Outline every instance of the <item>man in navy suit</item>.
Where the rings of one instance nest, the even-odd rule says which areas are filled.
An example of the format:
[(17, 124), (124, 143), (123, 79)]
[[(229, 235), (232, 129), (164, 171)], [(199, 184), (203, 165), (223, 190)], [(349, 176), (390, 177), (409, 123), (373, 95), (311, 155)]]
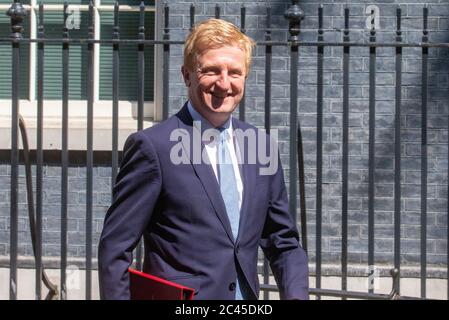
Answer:
[(130, 299), (128, 269), (133, 261), (132, 253), (143, 234), (145, 251), (143, 271), (195, 289), (195, 299), (257, 299), (259, 295), (259, 283), (257, 270), (258, 246), (262, 248), (269, 261), (282, 299), (308, 299), (308, 273), (307, 256), (299, 244), (296, 226), (288, 210), (288, 202), (282, 169), (277, 152), (271, 152), (266, 162), (266, 150), (272, 150), (273, 139), (254, 127), (231, 116), (242, 98), (250, 66), (253, 41), (232, 24), (219, 19), (209, 19), (197, 25), (186, 39), (182, 71), (189, 99), (177, 114), (162, 123), (133, 134), (126, 140), (121, 166), (114, 189), (113, 202), (106, 216), (99, 246), (99, 268), (100, 294), (103, 299)]

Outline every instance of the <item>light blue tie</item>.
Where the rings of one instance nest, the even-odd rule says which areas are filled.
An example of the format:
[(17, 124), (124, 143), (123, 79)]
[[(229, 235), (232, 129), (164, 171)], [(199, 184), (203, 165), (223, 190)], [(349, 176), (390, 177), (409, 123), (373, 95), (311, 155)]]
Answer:
[[(230, 153), (226, 143), (227, 133), (224, 128), (219, 128), (220, 132), (220, 138), (218, 146), (218, 160), (217, 167), (218, 165), (220, 190), (223, 198), (230, 223), (234, 239), (237, 239), (240, 215), (239, 204), (239, 197), (236, 179)], [(243, 300), (243, 297), (238, 279), (236, 279), (236, 300)]]
[(233, 235), (235, 240), (238, 234), (239, 222), (240, 215), (239, 210), (239, 196), (237, 188), (237, 184), (233, 166), (231, 156), (228, 148), (226, 144), (226, 130), (220, 129), (220, 139), (218, 147), (218, 162), (219, 176), (220, 190), (225, 204)]

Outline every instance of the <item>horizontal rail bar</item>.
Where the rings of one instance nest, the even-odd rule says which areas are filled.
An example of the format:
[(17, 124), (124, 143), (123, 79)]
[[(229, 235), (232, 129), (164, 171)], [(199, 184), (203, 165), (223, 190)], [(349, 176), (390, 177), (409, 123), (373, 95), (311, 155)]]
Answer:
[[(140, 5), (120, 5), (120, 12), (124, 11), (131, 12), (140, 12)], [(52, 4), (43, 4), (44, 10), (47, 11), (63, 11), (64, 5)], [(94, 9), (101, 11), (109, 11), (114, 12), (114, 5), (100, 5), (98, 6), (94, 6)], [(68, 4), (68, 8), (77, 8), (81, 11), (89, 11), (89, 5)], [(27, 11), (34, 10), (38, 11), (39, 5), (24, 5), (23, 6)], [(155, 6), (151, 6), (145, 5), (145, 12), (155, 12), (156, 10)], [(0, 4), (0, 10), (8, 10), (11, 5), (9, 4)]]
[[(143, 44), (147, 45), (162, 44), (168, 44), (173, 45), (180, 44), (184, 44), (184, 41), (174, 40), (150, 40), (128, 39), (91, 39), (93, 40), (85, 39), (75, 39), (73, 38), (65, 40), (61, 38), (43, 39), (32, 39), (26, 38), (20, 39), (0, 38), (0, 42), (13, 42), (36, 43), (60, 43), (64, 42), (73, 43), (86, 43), (113, 44), (117, 43), (124, 44)], [(408, 43), (392, 43), (388, 42), (384, 43), (377, 42), (371, 43), (349, 42), (348, 43), (338, 42), (303, 42), (297, 41), (294, 45), (303, 46), (311, 46), (322, 47), (326, 46), (339, 47), (412, 47), (430, 48), (432, 47), (445, 48), (449, 48), (449, 43), (424, 43), (420, 42)], [(290, 46), (293, 42), (281, 41), (261, 41), (256, 43), (256, 45), (283, 46)]]
[[(391, 296), (388, 294), (383, 294), (369, 293), (353, 291), (336, 290), (328, 289), (323, 289), (309, 288), (309, 294), (312, 295), (328, 296), (337, 297), (355, 298), (362, 299), (390, 300)], [(277, 286), (273, 285), (268, 285), (260, 284), (260, 290), (264, 291), (273, 292), (279, 292)], [(394, 299), (401, 300), (425, 300), (417, 297), (404, 296), (398, 296)]]
[[(309, 42), (303, 42), (299, 41), (294, 43), (300, 46), (310, 46), (323, 47), (327, 46), (348, 47), (434, 47), (449, 48), (449, 43), (424, 43), (420, 42), (404, 43), (382, 42), (367, 43), (357, 42), (349, 42), (345, 43), (341, 42), (319, 42), (315, 41)], [(293, 42), (279, 41), (275, 41), (269, 42), (265, 41), (256, 42), (257, 45), (287, 46), (291, 45)]]
[(150, 40), (128, 39), (85, 39), (75, 38), (65, 39), (61, 38), (41, 39), (28, 39), (15, 40), (8, 38), (0, 38), (0, 42), (13, 42), (36, 43), (74, 43), (87, 44), (91, 43), (106, 44), (128, 44), (132, 45), (139, 44), (151, 45), (158, 44), (171, 44), (169, 45), (178, 44), (184, 44), (184, 41), (178, 41), (172, 40), (168, 41), (160, 40)]

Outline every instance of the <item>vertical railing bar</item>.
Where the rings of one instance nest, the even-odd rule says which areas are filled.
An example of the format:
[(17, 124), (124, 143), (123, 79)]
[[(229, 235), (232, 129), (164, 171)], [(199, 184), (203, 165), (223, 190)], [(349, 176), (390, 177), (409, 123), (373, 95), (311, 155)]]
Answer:
[(67, 203), (68, 181), (68, 110), (69, 88), (69, 42), (67, 41), (69, 38), (69, 34), (67, 26), (68, 12), (68, 4), (65, 0), (63, 16), (64, 17), (63, 38), (62, 85), (63, 96), (62, 111), (62, 136), (61, 159), (61, 238), (61, 265), (60, 276), (61, 300), (66, 300), (67, 298), (66, 278), (67, 258)]
[[(298, 132), (299, 127), (298, 118), (298, 76), (299, 54), (299, 39), (301, 19), (304, 18), (304, 13), (298, 5), (298, 0), (293, 0), (291, 6), (285, 11), (284, 16), (289, 22), (289, 37), (288, 41), (290, 46), (290, 111), (289, 154), (289, 211), (296, 226), (297, 224), (297, 182), (304, 182), (298, 179), (298, 168), (303, 169), (303, 165), (297, 162), (298, 160), (298, 146), (302, 147), (300, 139), (301, 139), (300, 131)], [(301, 220), (305, 218), (305, 211), (301, 211), (304, 215), (301, 215)], [(301, 203), (304, 207), (306, 205)], [(304, 194), (301, 195), (305, 198)]]
[[(145, 65), (144, 54), (144, 43), (139, 43), (138, 46), (138, 105), (137, 126), (137, 130), (143, 130), (143, 123), (144, 101), (144, 69)], [(138, 37), (139, 40), (145, 40), (145, 6), (144, 1), (141, 1), (140, 8), (139, 30)]]
[[(317, 140), (316, 163), (316, 240), (315, 238), (316, 245), (316, 262), (315, 260), (316, 267), (315, 286), (317, 289), (321, 288), (322, 266), (322, 170), (323, 162), (322, 164), (323, 152), (323, 75), (324, 53), (324, 46), (320, 45), (317, 48), (317, 134), (316, 138)], [(324, 42), (323, 19), (323, 6), (321, 3), (318, 9), (318, 42)], [(317, 300), (321, 299), (321, 295), (316, 295)]]
[[(37, 151), (36, 155), (37, 159), (36, 174), (36, 279), (36, 300), (41, 300), (42, 292), (41, 294), (42, 272), (42, 212), (43, 196), (42, 192), (43, 178), (43, 103), (44, 67), (44, 42), (38, 42), (38, 49), (37, 82), (38, 87), (37, 94)], [(40, 1), (39, 8), (38, 39), (44, 39), (44, 14), (42, 1), (41, 3)]]
[[(239, 107), (239, 118), (241, 121), (245, 121), (245, 111), (246, 107), (245, 97), (245, 93), (244, 93), (240, 102)], [(241, 13), (240, 17), (241, 25), (240, 29), (242, 33), (245, 33), (246, 31), (245, 27), (246, 15), (246, 7), (243, 5), (241, 8)]]
[(298, 173), (298, 180), (300, 200), (300, 217), (301, 243), (302, 247), (307, 254), (308, 250), (307, 241), (307, 222), (305, 188), (305, 182), (304, 159), (303, 144), (302, 133), (299, 119), (298, 118), (297, 127), (297, 151)]
[(195, 5), (192, 3), (190, 7), (190, 30), (192, 30), (194, 26), (195, 22)]
[(218, 2), (215, 7), (215, 17), (216, 19), (220, 19), (220, 5), (219, 7)]
[[(349, 74), (350, 52), (350, 46), (344, 46), (343, 61), (343, 126), (342, 149), (343, 154), (342, 163), (342, 259), (341, 264), (342, 270), (341, 289), (346, 292), (347, 289), (347, 276), (348, 254), (348, 174), (349, 152)], [(349, 8), (345, 7), (345, 24), (343, 41), (347, 43), (350, 41), (349, 30)], [(345, 300), (344, 296), (342, 299)]]
[[(272, 66), (272, 46), (268, 44), (265, 47), (265, 114), (264, 112), (265, 118), (265, 129), (269, 135), (271, 126), (271, 98)], [(266, 25), (267, 23), (265, 38), (267, 42), (271, 41), (271, 7), (267, 6), (267, 10)]]
[[(163, 120), (168, 119), (169, 109), (169, 67), (170, 47), (170, 43), (164, 43), (163, 48)], [(163, 40), (167, 42), (170, 38), (169, 31), (169, 7), (166, 1), (164, 7), (164, 29)]]
[[(298, 112), (298, 76), (299, 54), (299, 44), (300, 24), (301, 20), (304, 16), (304, 12), (300, 8), (297, 1), (292, 1), (292, 5), (287, 10), (284, 15), (289, 21), (289, 29), (290, 59), (291, 72), (290, 73), (290, 112), (289, 157), (289, 210), (293, 220), (297, 225), (297, 182), (302, 180), (298, 180), (298, 168), (301, 167), (298, 162), (298, 146), (302, 147), (301, 142), (301, 136), (299, 131)], [(305, 214), (302, 210), (301, 212)]]
[[(271, 125), (271, 101), (272, 63), (272, 45), (267, 44), (265, 48), (265, 110), (264, 114), (265, 118), (265, 129), (268, 135), (270, 133)], [(265, 41), (271, 41), (271, 7), (267, 5), (266, 27)], [(263, 284), (269, 284), (269, 267), (267, 258), (264, 255), (263, 268)], [(265, 290), (263, 296), (265, 301), (269, 299), (269, 292)]]
[(12, 59), (12, 89), (11, 140), (11, 170), (10, 193), (10, 257), (9, 294), (10, 300), (17, 300), (17, 270), (18, 248), (18, 180), (19, 151), (18, 146), (19, 114), (19, 102), (20, 70), (20, 44), (19, 40), (23, 37), (22, 34), (23, 29), (22, 24), (26, 11), (20, 2), (15, 0), (7, 12), (7, 15), (11, 17), (11, 21)]
[[(395, 100), (395, 171), (394, 186), (395, 190), (394, 195), (394, 267), (398, 270), (399, 274), (398, 279), (400, 276), (400, 262), (401, 224), (401, 112), (402, 96), (401, 92), (402, 84), (402, 47), (398, 46), (396, 49), (396, 77)], [(401, 19), (402, 14), (400, 6), (397, 9), (397, 23), (396, 40), (398, 43), (402, 42)], [(400, 281), (398, 280), (395, 288), (400, 295)]]
[[(375, 76), (376, 70), (376, 47), (370, 47), (369, 70), (369, 178), (368, 195), (369, 199), (368, 210), (368, 266), (371, 273), (374, 273), (374, 216), (375, 212), (374, 207), (375, 168), (375, 106), (376, 80)], [(376, 42), (376, 32), (374, 20), (374, 9), (370, 12), (372, 17), (371, 21), (370, 40), (372, 43)], [(374, 292), (372, 284), (371, 282), (369, 285), (369, 294)], [(373, 277), (369, 278), (373, 280)]]
[(18, 164), (19, 160), (18, 141), (18, 126), (19, 104), (19, 80), (20, 42), (13, 42), (13, 54), (12, 61), (13, 65), (12, 74), (12, 104), (11, 149), (11, 197), (10, 232), (10, 300), (17, 300), (17, 268), (18, 246)]
[(299, 201), (300, 208), (300, 213), (301, 235), (301, 241), (302, 247), (307, 255), (307, 222), (306, 205), (305, 192), (306, 192), (305, 188), (304, 165), (304, 149), (302, 143), (302, 136), (301, 125), (298, 118), (297, 133), (297, 146), (296, 148), (298, 160), (298, 178), (299, 192), (300, 202)]
[[(113, 88), (112, 92), (113, 100), (113, 108), (112, 131), (112, 163), (111, 186), (111, 195), (113, 194), (113, 190), (118, 171), (118, 138), (119, 122), (118, 117), (119, 105), (119, 79), (120, 57), (119, 44), (118, 40), (120, 39), (119, 28), (119, 4), (116, 0), (114, 7), (114, 20), (113, 39), (118, 41), (113, 44), (113, 73), (112, 84)], [(110, 201), (113, 201), (112, 196)]]
[[(144, 70), (145, 66), (144, 53), (144, 44), (139, 42), (138, 47), (138, 79), (139, 77), (138, 86), (138, 123), (137, 130), (143, 130), (143, 122), (144, 100)], [(140, 8), (140, 13), (139, 34), (138, 36), (139, 40), (145, 40), (145, 6), (144, 1), (141, 1)], [(136, 270), (142, 270), (142, 238), (137, 245), (136, 256)]]
[[(94, 45), (91, 41), (88, 44), (88, 74), (87, 93), (88, 97), (87, 108), (87, 150), (86, 159), (87, 171), (86, 175), (87, 179), (86, 190), (86, 268), (85, 288), (86, 300), (91, 300), (92, 296), (92, 222), (93, 180), (93, 88), (94, 84), (93, 75)], [(89, 32), (88, 36), (90, 40), (94, 40), (94, 29), (93, 2), (91, 0), (89, 4)]]
[(296, 222), (297, 212), (297, 142), (297, 138), (298, 118), (297, 114), (298, 106), (298, 71), (299, 47), (297, 39), (292, 39), (290, 57), (291, 62), (290, 85), (290, 149), (289, 147), (290, 157), (289, 167), (290, 173), (289, 177), (290, 205), (290, 212), (294, 221)]
[[(421, 134), (422, 139), (421, 148), (421, 297), (426, 298), (426, 284), (427, 240), (427, 114), (428, 92), (428, 47), (422, 47), (422, 114), (421, 125), (422, 129)], [(423, 31), (422, 42), (424, 43), (428, 42), (428, 29), (427, 31), (428, 8), (426, 4), (423, 9)]]

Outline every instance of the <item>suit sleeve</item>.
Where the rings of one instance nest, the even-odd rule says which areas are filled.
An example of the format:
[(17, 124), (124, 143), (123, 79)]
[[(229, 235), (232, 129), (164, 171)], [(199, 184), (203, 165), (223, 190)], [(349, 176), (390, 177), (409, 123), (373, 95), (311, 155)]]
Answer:
[(269, 197), (268, 211), (262, 235), (261, 246), (269, 262), (279, 289), (281, 299), (308, 299), (308, 259), (305, 252), (299, 243), (299, 237), (296, 226), (289, 213), (288, 201), (282, 168), (278, 157), (279, 164), (277, 172), (271, 176)]
[(113, 202), (106, 215), (98, 249), (98, 268), (101, 299), (130, 299), (128, 267), (131, 265), (133, 257), (132, 253), (140, 239), (150, 219), (161, 189), (161, 177), (160, 168), (156, 152), (150, 139), (141, 132), (136, 132), (127, 139), (124, 147), (123, 158), (113, 191)]

